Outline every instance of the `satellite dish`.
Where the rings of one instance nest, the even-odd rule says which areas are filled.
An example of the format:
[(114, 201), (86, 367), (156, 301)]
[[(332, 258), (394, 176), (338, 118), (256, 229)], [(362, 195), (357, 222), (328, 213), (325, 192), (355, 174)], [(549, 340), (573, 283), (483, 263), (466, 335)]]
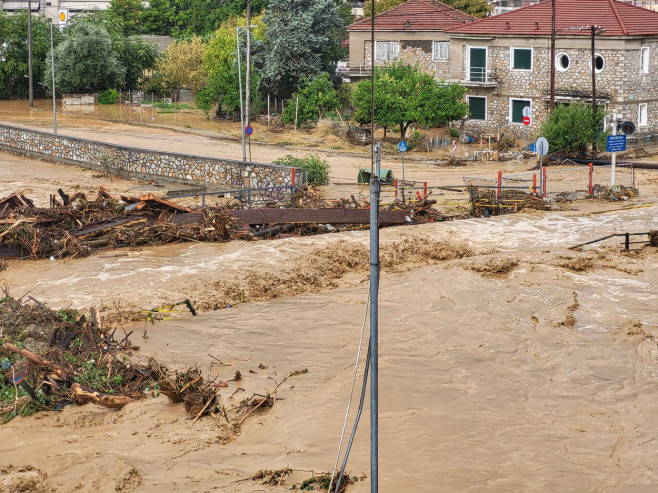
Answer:
[(627, 135), (632, 135), (635, 131), (635, 125), (634, 123), (630, 121), (626, 121), (621, 124), (620, 128), (623, 133)]

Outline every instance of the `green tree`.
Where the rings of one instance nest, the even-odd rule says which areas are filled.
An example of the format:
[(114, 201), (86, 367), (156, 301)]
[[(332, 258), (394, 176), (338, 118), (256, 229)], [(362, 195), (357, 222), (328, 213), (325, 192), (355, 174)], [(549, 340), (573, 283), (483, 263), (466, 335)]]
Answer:
[[(246, 0), (172, 0), (174, 7), (172, 35), (179, 37), (188, 37), (194, 35), (205, 36), (215, 31), (217, 27), (230, 18), (244, 14), (246, 10)], [(258, 15), (267, 5), (267, 0), (251, 0), (252, 15)]]
[[(236, 25), (246, 26), (246, 17), (232, 17), (223, 23), (215, 32), (208, 42), (204, 58), (204, 67), (209, 75), (206, 85), (196, 98), (199, 107), (208, 111), (217, 103), (219, 113), (223, 108), (232, 111), (239, 108), (239, 78), (238, 80)], [(265, 26), (263, 22), (263, 14), (252, 17), (252, 25), (256, 26), (252, 31), (252, 64), (251, 99), (254, 103), (253, 107), (257, 107), (260, 100), (258, 89), (260, 78), (260, 70), (255, 70), (263, 63), (261, 54), (265, 35)], [(241, 35), (241, 59), (242, 83), (244, 88), (246, 82), (246, 66), (245, 35), (244, 31)]]
[(336, 91), (327, 73), (323, 73), (313, 79), (307, 81), (298, 94), (299, 101), (297, 109), (297, 99), (293, 97), (289, 100), (281, 118), (284, 123), (294, 123), (296, 111), (298, 124), (302, 124), (311, 121), (315, 122), (328, 111), (337, 110), (340, 106), (340, 102)]
[[(27, 12), (22, 12), (12, 15), (7, 15), (0, 12), (0, 98), (9, 98), (24, 97), (28, 95), (28, 61), (27, 30)], [(45, 17), (33, 15), (32, 22), (33, 44), (33, 65), (34, 87), (36, 92), (44, 77), (47, 56), (50, 46), (50, 34), (48, 22)], [(60, 33), (56, 33), (58, 39)]]
[[(417, 123), (429, 127), (442, 126), (459, 119), (467, 113), (467, 106), (462, 100), (466, 89), (456, 83), (452, 84), (438, 83), (431, 75), (421, 72), (418, 68), (399, 63), (395, 63), (389, 66), (375, 69), (374, 118), (376, 123), (386, 130), (392, 126), (399, 125), (403, 139), (410, 124)], [(354, 93), (355, 121), (361, 124), (371, 123), (370, 107), (371, 101), (370, 80), (360, 81)]]
[(602, 131), (605, 112), (601, 106), (597, 107), (597, 114), (593, 114), (591, 105), (579, 103), (574, 103), (567, 105), (556, 105), (548, 119), (542, 126), (540, 134), (548, 140), (551, 152), (564, 152), (582, 158), (587, 157), (589, 144), (596, 141), (601, 147), (605, 146), (606, 133)]
[(265, 23), (267, 27), (267, 52), (263, 69), (263, 83), (269, 91), (285, 98), (289, 97), (300, 85), (302, 81), (315, 76), (322, 72), (335, 73), (335, 62), (343, 55), (339, 45), (344, 36), (345, 24), (336, 0), (270, 0), (265, 15)]
[[(103, 89), (120, 87), (124, 81), (126, 70), (119, 61), (118, 55), (112, 48), (112, 41), (108, 32), (103, 26), (82, 22), (75, 25), (69, 30), (64, 39), (55, 49), (55, 68), (56, 90), (61, 93), (91, 92)], [(50, 65), (46, 66), (45, 85), (52, 90)]]
[(200, 37), (195, 37), (190, 40), (182, 40), (171, 44), (165, 52), (163, 57), (157, 60), (156, 65), (164, 84), (168, 89), (187, 88), (191, 89), (194, 94), (198, 93), (202, 88), (206, 81), (207, 75), (203, 62), (205, 50), (205, 45)]
[(121, 27), (123, 34), (129, 35), (142, 33), (144, 31), (143, 26), (143, 20), (144, 10), (141, 0), (112, 0), (107, 11), (107, 17), (111, 22), (120, 21)]
[(113, 49), (117, 54), (119, 62), (125, 69), (125, 75), (124, 82), (122, 86), (125, 89), (138, 89), (143, 78), (144, 71), (155, 67), (157, 56), (157, 47), (153, 44), (146, 41), (140, 36), (135, 35), (129, 37), (119, 36), (113, 39)]

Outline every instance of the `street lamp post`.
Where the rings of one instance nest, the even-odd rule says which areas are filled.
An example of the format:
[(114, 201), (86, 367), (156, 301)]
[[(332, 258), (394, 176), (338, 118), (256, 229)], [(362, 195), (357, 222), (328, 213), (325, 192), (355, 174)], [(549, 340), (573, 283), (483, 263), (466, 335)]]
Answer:
[(51, 45), (51, 61), (52, 83), (52, 90), (53, 112), (53, 122), (54, 134), (57, 135), (57, 129), (56, 106), (56, 99), (55, 76), (55, 70), (54, 51), (53, 30), (53, 26), (52, 21), (50, 25)]
[[(257, 26), (251, 25), (245, 26), (236, 26), (236, 38), (237, 58), (238, 66), (239, 88), (240, 110), (242, 143), (243, 161), (246, 161), (245, 132), (245, 119), (243, 105), (243, 94), (242, 85), (241, 66), (241, 62), (239, 41), (240, 29), (247, 29), (249, 34), (249, 29), (256, 27)], [(247, 87), (245, 91), (249, 91), (249, 87)]]

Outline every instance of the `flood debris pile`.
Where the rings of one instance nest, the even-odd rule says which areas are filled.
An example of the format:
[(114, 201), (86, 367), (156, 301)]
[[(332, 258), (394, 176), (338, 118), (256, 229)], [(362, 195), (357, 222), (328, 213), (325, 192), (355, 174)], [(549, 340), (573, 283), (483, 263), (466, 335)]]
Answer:
[[(83, 257), (103, 248), (135, 247), (181, 242), (222, 242), (237, 239), (252, 240), (304, 236), (368, 228), (370, 220), (369, 203), (351, 196), (347, 199), (327, 200), (311, 187), (299, 187), (294, 195), (283, 204), (272, 203), (263, 208), (248, 208), (246, 204), (233, 203), (230, 207), (203, 207), (192, 209), (152, 195), (115, 198), (101, 187), (94, 201), (89, 200), (80, 192), (70, 197), (60, 189), (57, 194), (50, 197), (50, 208), (38, 208), (27, 198), (14, 194), (0, 201), (0, 259), (15, 258), (44, 258)], [(444, 215), (433, 207), (437, 201), (419, 193), (411, 200), (402, 202), (397, 200), (380, 209), (380, 226), (414, 224), (465, 218), (466, 214)]]
[(14, 194), (0, 201), (0, 258), (41, 258), (80, 257), (85, 256), (100, 248), (132, 247), (188, 241), (206, 241), (217, 242), (230, 240), (238, 222), (226, 209), (214, 208), (195, 213), (190, 209), (166, 200), (149, 195), (136, 198), (124, 197), (117, 199), (101, 188), (96, 199), (90, 202), (81, 192), (71, 198), (59, 189), (63, 204), (51, 195), (51, 208), (37, 208), (29, 201)]
[(470, 185), (467, 187), (471, 208), (471, 215), (474, 217), (488, 217), (494, 215), (499, 215), (517, 212), (524, 210), (551, 210), (551, 205), (542, 200), (539, 196), (519, 190), (509, 189), (502, 189), (499, 196), (497, 189), (493, 188), (486, 188)]
[[(280, 386), (289, 378), (307, 372), (303, 370), (290, 373), (270, 391), (261, 394), (253, 393), (246, 398), (242, 374), (236, 370), (232, 379), (225, 381), (219, 380), (219, 375), (210, 378), (212, 366), (204, 379), (202, 370), (196, 366), (180, 370), (173, 369), (151, 358), (144, 363), (137, 361), (139, 348), (130, 341), (133, 332), (104, 326), (93, 307), (87, 316), (72, 310), (52, 310), (34, 298), (16, 299), (5, 290), (0, 301), (0, 419), (5, 422), (18, 415), (28, 415), (41, 410), (62, 410), (66, 405), (91, 403), (111, 409), (118, 409), (137, 400), (164, 394), (174, 403), (183, 403), (188, 416), (195, 422), (203, 415), (211, 415), (226, 431), (225, 437), (229, 439), (235, 436), (246, 419), (274, 406)], [(220, 391), (229, 387), (229, 381), (236, 388), (224, 402), (220, 401)], [(264, 371), (268, 367), (260, 364), (259, 369)]]
[(639, 191), (633, 187), (628, 187), (621, 185), (608, 186), (597, 184), (592, 187), (592, 192), (591, 197), (598, 198), (609, 201), (629, 200), (630, 199), (639, 196)]

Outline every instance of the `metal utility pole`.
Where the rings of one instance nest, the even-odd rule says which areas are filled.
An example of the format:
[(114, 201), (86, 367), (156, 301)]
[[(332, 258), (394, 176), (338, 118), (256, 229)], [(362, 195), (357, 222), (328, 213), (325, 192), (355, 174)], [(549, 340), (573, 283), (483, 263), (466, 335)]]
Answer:
[(554, 107), (555, 91), (555, 52), (556, 30), (555, 23), (556, 25), (556, 0), (552, 0), (552, 14), (551, 29), (550, 52), (550, 86), (549, 109), (549, 113), (552, 113)]
[(374, 148), (376, 156), (376, 161), (374, 171), (371, 175), (370, 188), (370, 294), (371, 298), (370, 311), (370, 381), (371, 397), (370, 401), (371, 411), (371, 493), (378, 493), (378, 296), (380, 269), (379, 258), (379, 212), (381, 183), (380, 178), (381, 143), (378, 143)]
[(28, 81), (29, 107), (33, 107), (33, 56), (32, 33), (32, 17), (31, 0), (28, 0)]
[(251, 19), (251, 7), (250, 0), (247, 0), (247, 26), (246, 30), (247, 34), (246, 45), (246, 79), (245, 83), (246, 87), (245, 92), (245, 117), (246, 125), (250, 126), (250, 88), (251, 84), (250, 41), (251, 33), (250, 35)]
[(239, 34), (240, 26), (236, 26), (237, 53), (239, 84), (240, 111), (241, 125), (242, 150), (243, 156), (243, 161), (246, 161), (245, 134), (245, 128), (244, 119), (242, 87), (241, 66), (241, 62), (239, 40)]
[(371, 298), (370, 319), (370, 383), (371, 439), (371, 493), (378, 493), (378, 298), (379, 276), (379, 231), (380, 163), (378, 158), (380, 147), (375, 145), (374, 100), (375, 58), (375, 2), (371, 1), (371, 8), (371, 158), (370, 209), (370, 294)]

